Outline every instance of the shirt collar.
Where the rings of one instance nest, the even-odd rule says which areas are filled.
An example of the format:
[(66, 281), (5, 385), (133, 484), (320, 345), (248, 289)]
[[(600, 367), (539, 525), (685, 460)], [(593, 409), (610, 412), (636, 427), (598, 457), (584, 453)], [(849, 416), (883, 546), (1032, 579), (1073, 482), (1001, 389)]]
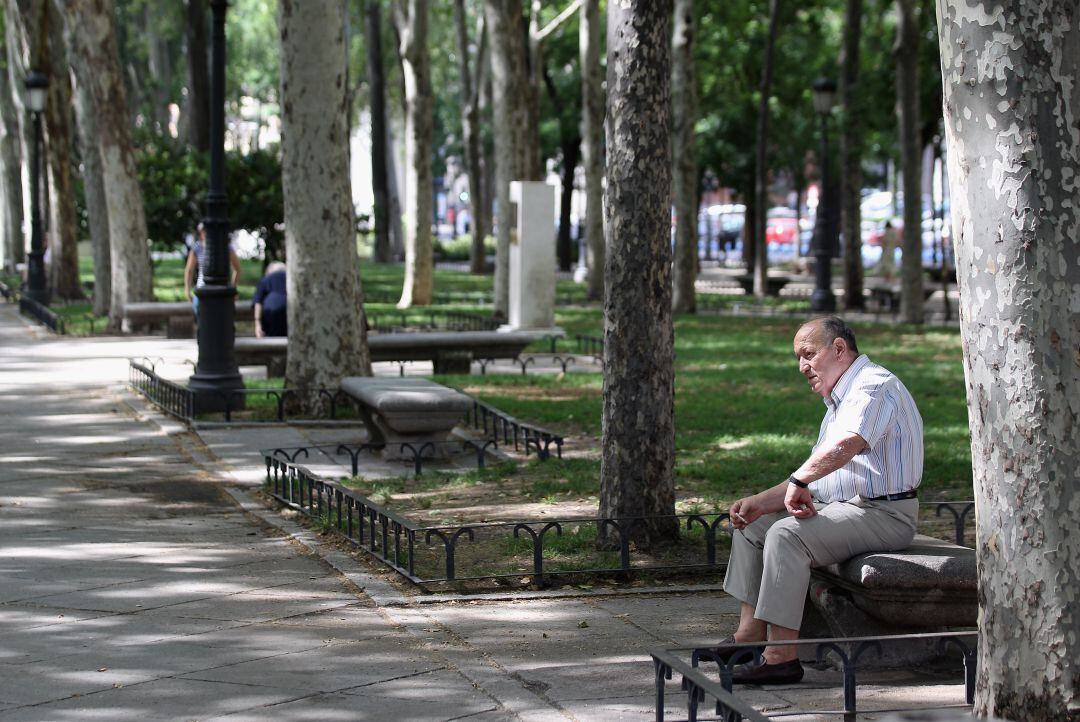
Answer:
[(834, 408), (840, 405), (853, 384), (855, 378), (862, 369), (870, 363), (869, 358), (864, 354), (860, 354), (845, 371), (838, 380), (831, 393), (830, 398), (825, 400), (826, 405)]

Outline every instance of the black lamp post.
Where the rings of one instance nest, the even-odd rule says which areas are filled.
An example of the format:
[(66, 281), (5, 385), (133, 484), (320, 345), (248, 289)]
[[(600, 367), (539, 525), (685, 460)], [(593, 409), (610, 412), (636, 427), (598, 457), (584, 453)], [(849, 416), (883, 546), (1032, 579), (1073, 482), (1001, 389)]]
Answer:
[(234, 321), (236, 288), (231, 284), (230, 258), (227, 234), (228, 226), (226, 197), (224, 187), (225, 18), (228, 2), (224, 0), (210, 0), (213, 16), (210, 123), (210, 186), (206, 201), (206, 215), (203, 221), (206, 235), (202, 261), (204, 285), (194, 291), (198, 298), (198, 341), (199, 355), (195, 373), (189, 378), (189, 388), (196, 392), (196, 413), (224, 410), (227, 405), (235, 410), (244, 407), (244, 394), (233, 393), (244, 387), (234, 355), (235, 329)]
[(28, 268), (26, 296), (43, 305), (48, 304), (49, 292), (46, 283), (44, 263), (43, 225), (41, 207), (41, 192), (42, 136), (41, 115), (45, 108), (47, 96), (48, 76), (34, 69), (26, 77), (24, 82), (27, 92), (27, 103), (33, 119), (33, 150), (31, 156), (31, 249), (28, 256)]
[(828, 119), (833, 107), (837, 87), (835, 82), (827, 78), (820, 78), (812, 84), (814, 109), (818, 113), (821, 124), (821, 187), (812, 244), (811, 254), (815, 259), (815, 289), (811, 297), (811, 311), (821, 313), (830, 313), (836, 310), (836, 301), (831, 289), (831, 263), (833, 255), (833, 225), (831, 221), (834, 210), (834, 200), (829, 177), (828, 136)]

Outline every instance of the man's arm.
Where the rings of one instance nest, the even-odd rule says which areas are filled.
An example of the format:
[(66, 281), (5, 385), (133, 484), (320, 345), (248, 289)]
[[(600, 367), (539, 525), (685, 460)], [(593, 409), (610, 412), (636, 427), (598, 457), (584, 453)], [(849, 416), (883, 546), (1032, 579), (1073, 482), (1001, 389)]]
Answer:
[(185, 265), (184, 276), (184, 288), (185, 298), (190, 300), (192, 296), (191, 289), (191, 276), (196, 264), (196, 257), (194, 252), (189, 252)]
[[(858, 434), (850, 433), (831, 443), (818, 448), (791, 476), (807, 485), (843, 467), (868, 446), (866, 440)], [(795, 518), (807, 518), (816, 514), (810, 490), (792, 483), (787, 483), (783, 505)]]
[(234, 252), (230, 246), (229, 252), (230, 260), (230, 266), (231, 264), (233, 274), (232, 279), (232, 287), (237, 287), (241, 272), (241, 267), (239, 259), (235, 252)]

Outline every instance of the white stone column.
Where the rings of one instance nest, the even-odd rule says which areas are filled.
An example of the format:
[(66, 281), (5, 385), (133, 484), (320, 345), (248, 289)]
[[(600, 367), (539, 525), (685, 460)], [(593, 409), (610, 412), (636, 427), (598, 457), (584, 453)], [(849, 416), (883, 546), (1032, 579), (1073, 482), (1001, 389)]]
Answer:
[(555, 187), (544, 182), (534, 181), (515, 181), (510, 184), (512, 230), (509, 260), (509, 307), (508, 330), (548, 330), (554, 328), (555, 272), (556, 261), (555, 256), (556, 233), (555, 220)]

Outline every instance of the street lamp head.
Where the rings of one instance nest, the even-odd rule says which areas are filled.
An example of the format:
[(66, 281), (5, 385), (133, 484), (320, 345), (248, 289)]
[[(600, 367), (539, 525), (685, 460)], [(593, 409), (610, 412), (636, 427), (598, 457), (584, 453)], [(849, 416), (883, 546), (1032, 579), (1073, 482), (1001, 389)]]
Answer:
[(44, 110), (46, 103), (48, 83), (48, 77), (44, 74), (36, 70), (31, 70), (27, 75), (24, 82), (28, 95), (28, 107), (32, 112), (39, 113)]
[(826, 115), (830, 113), (834, 105), (837, 88), (836, 82), (829, 78), (822, 77), (814, 81), (812, 85), (814, 110), (819, 114)]

